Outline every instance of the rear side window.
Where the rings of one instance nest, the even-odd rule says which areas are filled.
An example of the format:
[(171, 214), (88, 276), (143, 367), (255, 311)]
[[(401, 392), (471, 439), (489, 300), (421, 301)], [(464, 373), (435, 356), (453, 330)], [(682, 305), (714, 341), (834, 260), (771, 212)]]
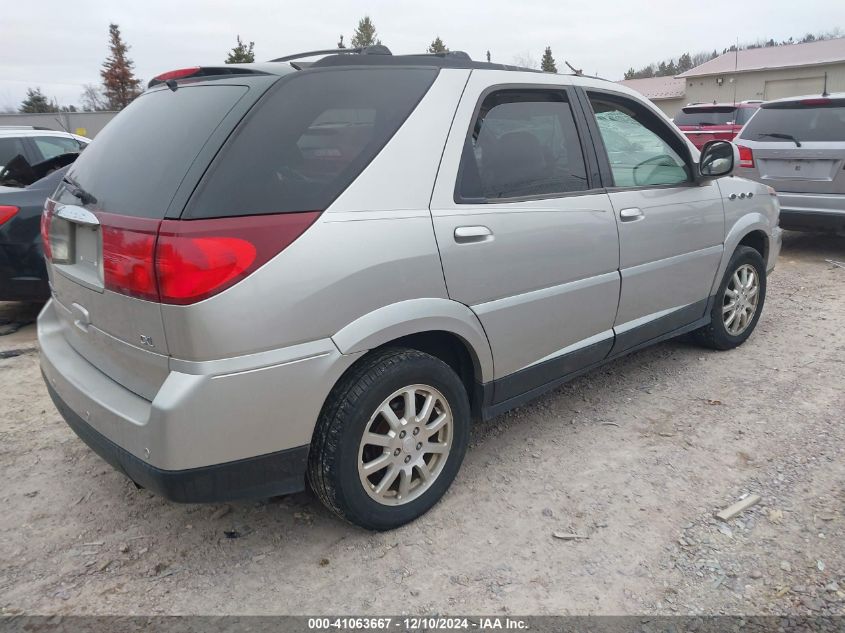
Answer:
[(27, 158), (22, 139), (11, 137), (7, 137), (5, 138), (0, 138), (0, 170), (17, 157), (21, 157), (25, 160)]
[(756, 141), (794, 143), (793, 139), (803, 142), (845, 142), (845, 99), (821, 99), (821, 98), (767, 105), (761, 108), (742, 131), (740, 138)]
[(204, 218), (324, 210), (364, 169), (405, 121), (433, 83), (437, 69), (379, 68), (355, 68), (323, 71), (303, 71), (280, 81), (255, 107), (225, 146), (204, 177), (185, 213), (185, 218)]
[(181, 86), (175, 92), (166, 88), (145, 93), (134, 101), (107, 125), (81, 154), (69, 173), (81, 187), (97, 199), (97, 207), (108, 212), (139, 217), (163, 218), (176, 191), (192, 163), (211, 134), (234, 105), (248, 90), (245, 86), (215, 85), (211, 86)]
[(81, 146), (75, 139), (65, 137), (44, 136), (40, 137), (36, 137), (32, 138), (44, 160), (50, 159), (63, 154), (80, 152)]
[(588, 189), (586, 167), (573, 114), (565, 93), (557, 91), (515, 91), (507, 90), (494, 93), (485, 98), (465, 143), (459, 177), (457, 202), (468, 202), (526, 197), (559, 195)]
[(674, 123), (679, 126), (701, 126), (724, 125), (732, 123), (743, 123), (737, 120), (739, 114), (738, 109), (732, 106), (714, 106), (712, 107), (690, 107), (684, 108), (678, 113), (674, 119)]

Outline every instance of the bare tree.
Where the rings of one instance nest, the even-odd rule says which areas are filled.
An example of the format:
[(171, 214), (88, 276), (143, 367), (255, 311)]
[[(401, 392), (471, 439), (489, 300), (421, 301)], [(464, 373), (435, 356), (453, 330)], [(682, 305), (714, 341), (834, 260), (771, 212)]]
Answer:
[(525, 68), (538, 69), (539, 67), (539, 62), (528, 52), (524, 52), (526, 53), (515, 55), (513, 58), (513, 65)]
[(84, 84), (82, 93), (80, 98), (82, 110), (87, 112), (104, 111), (108, 109), (106, 101), (100, 89), (95, 84)]

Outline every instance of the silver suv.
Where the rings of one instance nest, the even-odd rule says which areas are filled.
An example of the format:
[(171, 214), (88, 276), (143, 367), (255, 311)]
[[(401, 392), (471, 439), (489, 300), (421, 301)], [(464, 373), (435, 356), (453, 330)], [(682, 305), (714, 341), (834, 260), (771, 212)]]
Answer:
[(799, 230), (821, 230), (845, 232), (845, 92), (831, 95), (796, 97), (765, 103), (743, 129), (737, 139), (740, 151), (739, 175), (759, 181), (776, 189), (782, 209), (780, 223), (783, 228)]
[(353, 523), (376, 530), (394, 528), (423, 514), (445, 493), (463, 461), (472, 419), (490, 419), (622, 354), (688, 332), (713, 349), (732, 349), (747, 339), (761, 315), (769, 272), (780, 250), (777, 201), (769, 187), (729, 176), (738, 157), (735, 145), (716, 140), (699, 154), (672, 123), (639, 94), (611, 82), (473, 62), (464, 54), (395, 56), (378, 49), (325, 56), (310, 64), (298, 60), (167, 72), (107, 126), (78, 160), (45, 208), (42, 225), (53, 293), (38, 322), (43, 372), (53, 401), (74, 431), (100, 455), (138, 484), (179, 502), (206, 502), (292, 493), (309, 485), (331, 510)]

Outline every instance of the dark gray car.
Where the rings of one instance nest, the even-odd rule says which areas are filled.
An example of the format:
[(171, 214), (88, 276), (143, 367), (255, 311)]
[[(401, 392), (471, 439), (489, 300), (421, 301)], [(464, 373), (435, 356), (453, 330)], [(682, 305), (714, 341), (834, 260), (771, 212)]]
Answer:
[(777, 191), (781, 206), (780, 225), (784, 228), (796, 230), (822, 230), (845, 231), (845, 92), (821, 97), (798, 97), (779, 100), (764, 104), (744, 128), (736, 140), (740, 150), (740, 167), (736, 174), (773, 187)]

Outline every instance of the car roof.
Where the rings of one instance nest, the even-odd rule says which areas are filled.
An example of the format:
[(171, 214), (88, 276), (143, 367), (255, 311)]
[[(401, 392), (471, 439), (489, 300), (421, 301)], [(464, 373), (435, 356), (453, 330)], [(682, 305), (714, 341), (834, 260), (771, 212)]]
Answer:
[(74, 138), (89, 143), (92, 139), (79, 135), (73, 134), (68, 132), (27, 126), (0, 126), (0, 137), (24, 137), (47, 136), (53, 136), (69, 138)]
[[(307, 52), (284, 56), (269, 61), (227, 65), (218, 67), (196, 67), (195, 72), (184, 77), (186, 81), (210, 79), (219, 79), (235, 75), (284, 75), (307, 69), (386, 66), (412, 68), (431, 67), (443, 69), (462, 69), (506, 71), (516, 74), (545, 75), (570, 78), (583, 77), (613, 84), (609, 80), (580, 74), (548, 73), (537, 69), (497, 63), (473, 61), (464, 51), (450, 51), (446, 53), (431, 53), (394, 55), (381, 44), (360, 49), (335, 49)], [(149, 83), (149, 88), (165, 82), (155, 76)], [(620, 92), (629, 92), (626, 88)]]
[(845, 92), (835, 92), (837, 93), (819, 94), (820, 93), (806, 95), (786, 97), (767, 102), (767, 105), (774, 104), (796, 102), (812, 99), (825, 99), (836, 100), (845, 99)]

